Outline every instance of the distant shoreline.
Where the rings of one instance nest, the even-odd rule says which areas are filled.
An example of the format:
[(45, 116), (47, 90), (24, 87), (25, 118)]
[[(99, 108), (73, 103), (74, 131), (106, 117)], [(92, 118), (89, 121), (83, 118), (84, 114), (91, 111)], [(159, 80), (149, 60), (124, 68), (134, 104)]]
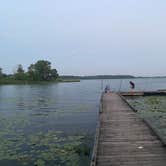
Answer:
[(60, 83), (69, 83), (80, 82), (82, 80), (95, 80), (112, 79), (142, 79), (140, 78), (145, 79), (152, 78), (150, 79), (161, 78), (166, 78), (166, 76), (162, 76), (148, 77), (138, 77), (127, 75), (98, 75), (96, 76), (60, 76), (57, 80), (47, 81), (34, 81), (22, 80), (6, 79), (0, 79), (0, 85), (24, 85), (39, 84), (43, 84)]
[(7, 80), (3, 79), (5, 80), (0, 80), (0, 85), (24, 85), (39, 84), (44, 84), (59, 83), (67, 83), (76, 82), (80, 82), (80, 80), (76, 79), (72, 79), (64, 80), (60, 79), (53, 81), (33, 81), (19, 80)]
[(63, 75), (65, 76), (60, 76), (61, 79), (67, 79), (65, 80), (72, 79), (86, 80), (99, 79), (131, 79), (146, 78), (166, 78), (166, 76), (161, 76), (147, 77), (142, 77), (140, 76), (138, 77), (130, 75), (103, 75), (89, 76), (77, 76)]

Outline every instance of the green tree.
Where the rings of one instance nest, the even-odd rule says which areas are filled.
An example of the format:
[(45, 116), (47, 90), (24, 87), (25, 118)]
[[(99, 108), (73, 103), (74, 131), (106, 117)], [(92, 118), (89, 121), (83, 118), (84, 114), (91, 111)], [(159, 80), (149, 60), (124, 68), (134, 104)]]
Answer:
[(42, 81), (42, 80), (47, 81), (49, 80), (49, 78), (51, 71), (51, 63), (49, 61), (39, 60), (35, 65), (36, 72), (38, 79)]
[(17, 80), (26, 80), (26, 75), (24, 71), (23, 67), (20, 63), (17, 67), (17, 70), (15, 74), (14, 73), (14, 78)]
[(57, 70), (55, 69), (51, 69), (51, 62), (43, 60), (41, 60), (37, 61), (35, 64), (31, 64), (28, 69), (28, 75), (30, 80), (39, 81), (48, 81), (52, 79), (56, 79), (58, 76)]
[(32, 81), (38, 80), (35, 70), (35, 66), (36, 65), (32, 64), (28, 67), (28, 79), (30, 80), (34, 80)]
[(17, 68), (17, 73), (24, 73), (24, 70), (22, 65), (20, 63)]
[(59, 76), (57, 70), (56, 69), (52, 69), (51, 72), (51, 79), (56, 80), (58, 77)]
[(0, 67), (0, 80), (3, 76), (2, 67), (1, 69)]

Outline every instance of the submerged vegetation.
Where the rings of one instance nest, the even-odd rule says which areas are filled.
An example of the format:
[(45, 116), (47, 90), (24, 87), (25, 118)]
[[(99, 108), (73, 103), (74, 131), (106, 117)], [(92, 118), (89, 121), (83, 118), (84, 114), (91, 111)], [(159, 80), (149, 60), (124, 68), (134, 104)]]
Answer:
[[(65, 114), (65, 112), (58, 110), (51, 113), (43, 111), (37, 111), (36, 114), (34, 110), (28, 111), (22, 110), (17, 110), (19, 111), (7, 113), (2, 111), (0, 114), (0, 165), (9, 165), (18, 166), (22, 165), (27, 166), (47, 166), (45, 165), (53, 166), (57, 165), (62, 166), (84, 166), (89, 164), (91, 152), (91, 145), (93, 140), (93, 136), (86, 133), (67, 133), (62, 130), (56, 130), (46, 126), (49, 124), (41, 123), (42, 119), (44, 120), (43, 122), (49, 121), (49, 117), (54, 117)], [(80, 113), (74, 109), (73, 112)], [(14, 102), (11, 99), (8, 103)], [(82, 112), (83, 110), (79, 110)]]
[(149, 97), (141, 97), (131, 98), (127, 99), (130, 104), (136, 109), (141, 117), (146, 119), (150, 121), (151, 125), (159, 132), (162, 137), (166, 140), (166, 97), (164, 96), (151, 96)]
[[(65, 86), (63, 84), (57, 85), (55, 84), (51, 86), (50, 85), (14, 86), (4, 86), (0, 87), (1, 92), (0, 95), (0, 108), (1, 106), (0, 115), (0, 165), (5, 166), (48, 166), (84, 166), (89, 165), (92, 148), (94, 134), (92, 129), (95, 124), (95, 120), (93, 123), (90, 118), (88, 123), (88, 116), (92, 113), (92, 103), (84, 103), (80, 98), (77, 100), (71, 99), (71, 94), (60, 95), (56, 88)], [(61, 92), (65, 89), (61, 88)], [(87, 122), (84, 123), (85, 119)], [(66, 86), (71, 86), (67, 84)]]
[[(56, 165), (75, 166), (81, 165), (83, 159), (85, 165), (87, 165), (89, 161), (90, 153), (90, 148), (88, 144), (87, 145), (87, 140), (86, 136), (82, 135), (71, 135), (63, 136), (63, 132), (57, 131), (53, 131), (51, 130), (44, 133), (44, 132), (31, 133), (27, 134), (27, 135), (20, 130), (16, 132), (12, 132), (12, 128), (11, 124), (8, 124), (6, 130), (0, 131), (0, 165), (3, 165), (4, 160), (10, 165), (12, 162), (12, 165), (23, 165), (28, 166), (32, 165), (37, 166), (43, 166), (47, 165), (52, 166)], [(3, 118), (3, 122), (6, 123), (4, 120)]]

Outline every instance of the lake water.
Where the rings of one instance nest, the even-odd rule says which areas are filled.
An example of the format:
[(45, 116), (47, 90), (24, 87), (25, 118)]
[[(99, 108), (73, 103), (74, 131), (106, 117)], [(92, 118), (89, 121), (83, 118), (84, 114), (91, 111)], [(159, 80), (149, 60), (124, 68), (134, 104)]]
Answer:
[[(130, 90), (129, 85), (129, 80), (122, 80), (82, 80), (81, 82), (73, 83), (62, 83), (42, 85), (6, 85), (0, 86), (0, 165), (7, 166), (23, 166), (21, 165), (29, 166), (45, 166), (43, 165), (52, 166), (84, 166), (89, 165), (90, 159), (90, 155), (92, 151), (93, 143), (98, 115), (100, 96), (103, 88), (108, 84), (110, 85), (112, 91), (126, 91)], [(166, 89), (166, 79), (133, 79), (136, 86), (136, 90), (151, 90)]]

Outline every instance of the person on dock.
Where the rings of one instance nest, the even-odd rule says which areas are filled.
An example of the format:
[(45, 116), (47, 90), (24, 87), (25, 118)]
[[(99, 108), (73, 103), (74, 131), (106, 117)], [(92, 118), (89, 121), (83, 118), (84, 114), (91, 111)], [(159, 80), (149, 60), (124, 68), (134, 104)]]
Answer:
[(130, 86), (132, 90), (136, 87), (135, 86), (134, 82), (130, 81), (129, 84), (130, 82)]
[(109, 93), (110, 91), (110, 86), (108, 85), (106, 85), (105, 89), (105, 93)]

